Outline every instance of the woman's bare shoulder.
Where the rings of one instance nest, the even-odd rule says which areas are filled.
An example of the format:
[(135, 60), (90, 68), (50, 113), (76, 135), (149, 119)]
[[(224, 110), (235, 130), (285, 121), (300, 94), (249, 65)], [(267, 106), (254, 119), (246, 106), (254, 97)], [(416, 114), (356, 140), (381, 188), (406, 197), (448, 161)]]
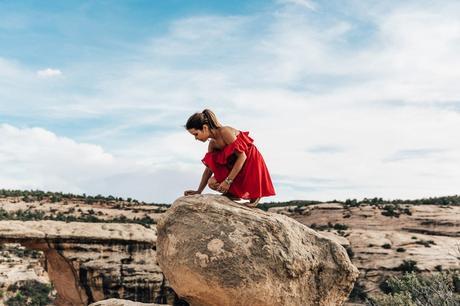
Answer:
[(220, 133), (223, 140), (225, 144), (229, 144), (233, 142), (238, 134), (238, 130), (237, 130), (232, 127), (228, 126), (225, 126), (220, 128)]
[(221, 133), (226, 134), (232, 134), (236, 136), (239, 132), (239, 130), (234, 128), (230, 126), (222, 126), (220, 129)]

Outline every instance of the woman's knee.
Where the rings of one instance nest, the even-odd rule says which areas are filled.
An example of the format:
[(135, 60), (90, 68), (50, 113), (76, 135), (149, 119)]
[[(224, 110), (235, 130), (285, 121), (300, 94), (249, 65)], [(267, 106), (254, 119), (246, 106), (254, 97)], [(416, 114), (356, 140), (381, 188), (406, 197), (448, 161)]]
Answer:
[(211, 177), (208, 181), (208, 184), (209, 188), (214, 189), (212, 190), (216, 190), (219, 185), (219, 184), (215, 178), (213, 177), (215, 176)]

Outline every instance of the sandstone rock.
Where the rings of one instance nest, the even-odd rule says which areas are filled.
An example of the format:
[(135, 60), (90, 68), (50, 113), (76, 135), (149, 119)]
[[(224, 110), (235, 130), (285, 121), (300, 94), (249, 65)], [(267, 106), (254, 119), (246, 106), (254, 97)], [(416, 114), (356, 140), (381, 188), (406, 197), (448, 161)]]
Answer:
[(129, 301), (130, 300), (115, 299), (108, 299), (91, 304), (88, 306), (158, 306), (167, 305), (165, 304), (144, 303)]
[(56, 305), (83, 305), (112, 297), (119, 297), (138, 301), (149, 302), (174, 299), (174, 294), (170, 292), (156, 259), (155, 245), (156, 241), (156, 230), (146, 228), (138, 224), (92, 223), (49, 221), (10, 221), (0, 221), (0, 243), (10, 242), (19, 243), (28, 248), (43, 251), (46, 258), (46, 267), (49, 277), (57, 292)]
[[(15, 288), (21, 287), (24, 283), (28, 282), (45, 284), (49, 284), (49, 277), (43, 266), (42, 262), (44, 257), (42, 252), (28, 250), (19, 244), (11, 243), (0, 244), (0, 293), (0, 305), (6, 305), (7, 300), (16, 295), (16, 291)], [(50, 298), (54, 299), (55, 295), (53, 291)]]
[(157, 253), (158, 261), (163, 272), (177, 294), (193, 305), (207, 306), (244, 305), (296, 305), (339, 305), (344, 302), (358, 275), (358, 271), (351, 263), (343, 247), (336, 243), (286, 216), (264, 212), (257, 209), (250, 209), (237, 204), (221, 196), (205, 195), (197, 195), (178, 198), (158, 224)]
[[(325, 235), (343, 245), (347, 245), (352, 251), (354, 255), (352, 262), (359, 269), (361, 276), (358, 281), (365, 287), (366, 292), (371, 294), (380, 291), (379, 285), (390, 276), (402, 274), (397, 268), (406, 260), (414, 260), (422, 273), (433, 273), (440, 267), (444, 270), (459, 270), (460, 266), (459, 240), (460, 234), (460, 206), (420, 205), (414, 205), (400, 204), (401, 208), (407, 209), (409, 213), (403, 213), (399, 217), (385, 216), (385, 205), (361, 205), (357, 207), (348, 207), (341, 205), (341, 209), (331, 210), (331, 205), (325, 204), (309, 205), (309, 214), (302, 214), (292, 209), (288, 215), (303, 224), (310, 226), (314, 224), (319, 228), (323, 228), (320, 234)], [(348, 227), (341, 233), (328, 224), (338, 224)], [(383, 248), (384, 244), (391, 248)]]

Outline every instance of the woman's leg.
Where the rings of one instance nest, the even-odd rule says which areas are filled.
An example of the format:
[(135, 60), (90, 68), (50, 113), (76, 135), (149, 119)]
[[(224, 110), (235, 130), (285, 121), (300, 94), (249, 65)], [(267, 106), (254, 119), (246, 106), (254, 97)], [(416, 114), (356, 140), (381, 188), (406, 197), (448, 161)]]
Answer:
[[(212, 189), (213, 190), (218, 191), (217, 189), (220, 184), (215, 178), (213, 175), (208, 181), (208, 187)], [(222, 194), (230, 199), (234, 201), (236, 200), (240, 200), (240, 198), (235, 196), (228, 192)]]
[(213, 190), (217, 191), (217, 189), (220, 184), (220, 182), (219, 184), (213, 175), (208, 181), (208, 187), (212, 189)]

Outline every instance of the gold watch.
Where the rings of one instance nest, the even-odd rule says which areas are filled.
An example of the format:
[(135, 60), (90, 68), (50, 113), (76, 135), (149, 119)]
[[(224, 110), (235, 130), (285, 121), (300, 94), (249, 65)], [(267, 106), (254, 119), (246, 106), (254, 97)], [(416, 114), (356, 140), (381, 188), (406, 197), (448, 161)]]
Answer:
[(231, 185), (233, 181), (233, 180), (227, 177), (224, 181), (228, 184)]

